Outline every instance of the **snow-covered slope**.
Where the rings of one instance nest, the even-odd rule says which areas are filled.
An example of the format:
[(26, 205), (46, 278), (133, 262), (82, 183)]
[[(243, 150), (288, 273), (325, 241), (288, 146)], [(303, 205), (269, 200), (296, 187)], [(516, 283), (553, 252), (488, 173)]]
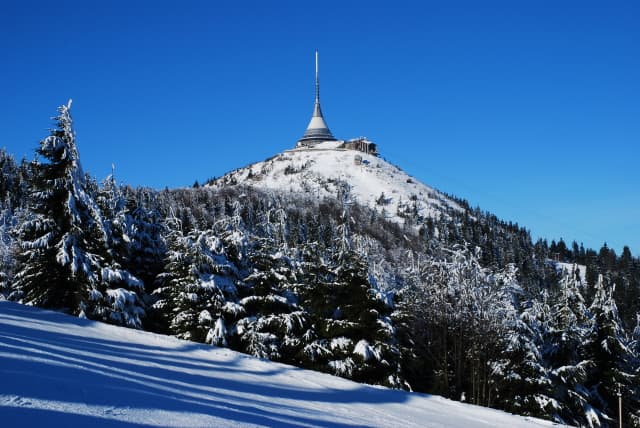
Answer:
[[(312, 149), (298, 149), (286, 151), (266, 160), (233, 171), (213, 181), (212, 186), (217, 187), (240, 184), (266, 189), (300, 193), (311, 198), (338, 197), (345, 192), (343, 183), (349, 184), (348, 200), (373, 208), (384, 214), (388, 220), (403, 222), (402, 211), (415, 217), (439, 217), (449, 209), (462, 210), (459, 205), (441, 193), (410, 176), (397, 167), (376, 156), (357, 151), (334, 148), (337, 142), (326, 142)], [(360, 157), (361, 162), (355, 160)]]
[(582, 265), (569, 263), (559, 262), (549, 260), (546, 262), (553, 265), (559, 273), (565, 272), (571, 274), (577, 273), (579, 279), (582, 284), (586, 286), (586, 277), (587, 269), (586, 265)]
[(438, 397), (366, 386), (331, 376), (257, 359), (225, 349), (214, 348), (168, 337), (89, 321), (0, 300), (0, 427), (87, 427), (198, 426), (221, 427), (270, 426), (284, 427), (305, 426), (361, 427), (365, 426), (410, 427), (522, 427), (551, 426), (547, 422), (510, 415), (499, 411), (455, 402)]

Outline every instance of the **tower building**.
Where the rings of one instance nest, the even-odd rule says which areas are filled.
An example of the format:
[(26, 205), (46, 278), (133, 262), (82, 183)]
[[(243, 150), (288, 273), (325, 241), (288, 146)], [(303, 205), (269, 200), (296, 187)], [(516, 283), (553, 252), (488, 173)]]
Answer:
[(325, 141), (335, 141), (336, 139), (332, 134), (327, 125), (323, 116), (320, 105), (319, 71), (318, 64), (318, 51), (315, 51), (315, 102), (312, 117), (306, 130), (303, 136), (297, 143), (297, 147), (310, 147)]

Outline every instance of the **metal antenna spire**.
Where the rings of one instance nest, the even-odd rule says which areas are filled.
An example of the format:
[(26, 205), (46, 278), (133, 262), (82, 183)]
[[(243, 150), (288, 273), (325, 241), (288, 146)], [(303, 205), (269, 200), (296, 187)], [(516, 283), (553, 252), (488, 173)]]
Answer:
[(315, 53), (315, 74), (316, 72), (315, 81), (315, 103), (319, 103), (320, 98), (319, 93), (319, 67), (318, 54), (318, 50), (316, 50)]
[(318, 49), (315, 52), (315, 100), (313, 113), (306, 131), (302, 138), (298, 141), (297, 146), (298, 147), (302, 146), (311, 147), (321, 142), (328, 141), (335, 141), (335, 139), (328, 128), (322, 114), (320, 103), (319, 72), (319, 60)]

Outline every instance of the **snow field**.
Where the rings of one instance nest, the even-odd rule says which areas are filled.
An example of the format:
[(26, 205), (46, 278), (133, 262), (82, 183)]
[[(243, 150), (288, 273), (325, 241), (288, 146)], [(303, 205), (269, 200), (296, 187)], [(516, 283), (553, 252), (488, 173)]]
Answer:
[(550, 422), (521, 417), (494, 410), (452, 401), (439, 397), (363, 385), (332, 376), (258, 359), (221, 348), (215, 348), (156, 334), (107, 325), (0, 300), (0, 426), (5, 427), (76, 426), (91, 427), (195, 426), (236, 427), (276, 426), (281, 427), (517, 427), (552, 426)]

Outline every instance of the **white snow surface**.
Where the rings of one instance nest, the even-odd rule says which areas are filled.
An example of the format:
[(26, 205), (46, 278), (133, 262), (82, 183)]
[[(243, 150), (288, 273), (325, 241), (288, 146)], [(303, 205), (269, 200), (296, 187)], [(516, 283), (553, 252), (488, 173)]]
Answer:
[[(388, 220), (403, 223), (403, 217), (398, 214), (398, 210), (416, 207), (417, 215), (424, 217), (439, 218), (448, 209), (463, 210), (458, 204), (433, 188), (422, 183), (399, 168), (376, 156), (353, 150), (336, 148), (341, 142), (323, 142), (313, 148), (301, 148), (285, 151), (269, 159), (233, 171), (214, 181), (210, 186), (223, 187), (227, 185), (243, 184), (266, 190), (300, 193), (310, 198), (338, 197), (340, 182), (349, 183), (350, 193), (347, 202), (356, 202), (374, 209), (383, 214)], [(362, 158), (361, 163), (355, 161), (356, 157)]]
[(550, 260), (549, 262), (553, 264), (558, 272), (565, 272), (571, 274), (575, 273), (577, 269), (581, 284), (586, 286), (586, 277), (587, 269), (586, 265), (582, 265), (570, 263), (560, 262)]
[(452, 401), (439, 397), (363, 385), (328, 375), (300, 369), (251, 357), (225, 349), (180, 340), (166, 336), (94, 322), (6, 301), (0, 301), (0, 427), (73, 427), (147, 427), (152, 426), (183, 427), (404, 427), (509, 427), (513, 428), (551, 426), (550, 422), (516, 416), (494, 410)]

